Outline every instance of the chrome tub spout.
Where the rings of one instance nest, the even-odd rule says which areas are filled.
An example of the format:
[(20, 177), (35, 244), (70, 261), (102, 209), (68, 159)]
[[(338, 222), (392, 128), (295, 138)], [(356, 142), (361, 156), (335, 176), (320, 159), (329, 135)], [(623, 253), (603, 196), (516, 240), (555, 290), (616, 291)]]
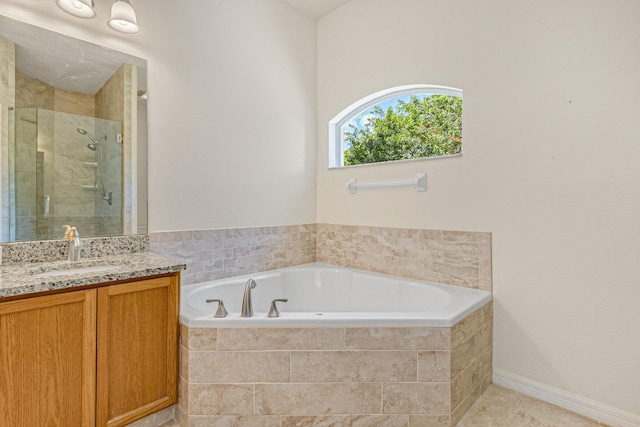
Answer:
[(241, 313), (241, 317), (253, 317), (253, 311), (251, 295), (251, 290), (256, 288), (257, 284), (254, 279), (249, 279), (246, 284), (243, 297)]

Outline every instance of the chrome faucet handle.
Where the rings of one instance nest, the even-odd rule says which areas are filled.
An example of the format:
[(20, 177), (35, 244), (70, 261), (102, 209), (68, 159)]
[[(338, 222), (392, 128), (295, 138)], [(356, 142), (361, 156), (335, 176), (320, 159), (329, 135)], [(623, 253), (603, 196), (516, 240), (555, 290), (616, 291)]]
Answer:
[(273, 299), (271, 303), (270, 309), (268, 315), (269, 318), (275, 318), (279, 317), (279, 312), (276, 305), (277, 302), (281, 302), (285, 303), (288, 302), (288, 299)]
[(218, 304), (217, 310), (214, 316), (214, 318), (222, 318), (227, 317), (228, 313), (223, 303), (223, 299), (208, 299), (207, 298), (206, 303), (210, 303), (217, 302)]

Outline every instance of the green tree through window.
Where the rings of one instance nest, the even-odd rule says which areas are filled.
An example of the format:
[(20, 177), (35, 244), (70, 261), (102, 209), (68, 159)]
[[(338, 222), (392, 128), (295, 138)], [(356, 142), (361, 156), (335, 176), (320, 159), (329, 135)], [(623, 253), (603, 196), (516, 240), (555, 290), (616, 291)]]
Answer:
[(344, 125), (343, 130), (344, 166), (399, 160), (452, 155), (461, 153), (462, 141), (462, 97), (440, 94), (419, 94), (408, 97), (399, 97), (377, 105), (363, 112)]

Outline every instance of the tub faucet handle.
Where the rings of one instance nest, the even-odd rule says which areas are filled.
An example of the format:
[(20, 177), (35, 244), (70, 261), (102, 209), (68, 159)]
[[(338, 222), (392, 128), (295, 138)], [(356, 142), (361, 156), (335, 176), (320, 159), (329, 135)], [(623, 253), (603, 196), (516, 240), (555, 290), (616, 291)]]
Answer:
[(279, 312), (276, 305), (277, 302), (281, 302), (285, 303), (288, 302), (288, 299), (273, 299), (271, 303), (270, 309), (268, 315), (269, 318), (275, 318), (279, 317)]
[(217, 301), (218, 305), (214, 318), (222, 318), (227, 317), (228, 313), (223, 303), (223, 299), (208, 299), (207, 298), (206, 303), (212, 303)]

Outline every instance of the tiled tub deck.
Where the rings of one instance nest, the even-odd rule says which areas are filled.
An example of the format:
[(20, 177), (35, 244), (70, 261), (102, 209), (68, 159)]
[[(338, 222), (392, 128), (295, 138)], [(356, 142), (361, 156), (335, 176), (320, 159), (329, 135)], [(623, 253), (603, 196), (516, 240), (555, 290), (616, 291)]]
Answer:
[(180, 403), (176, 410), (177, 419), (183, 427), (252, 427), (350, 426), (401, 427), (454, 426), (489, 385), (492, 377), (492, 304), (488, 303), (451, 328), (374, 328), (362, 327), (332, 328), (190, 328), (182, 325), (180, 384)]

